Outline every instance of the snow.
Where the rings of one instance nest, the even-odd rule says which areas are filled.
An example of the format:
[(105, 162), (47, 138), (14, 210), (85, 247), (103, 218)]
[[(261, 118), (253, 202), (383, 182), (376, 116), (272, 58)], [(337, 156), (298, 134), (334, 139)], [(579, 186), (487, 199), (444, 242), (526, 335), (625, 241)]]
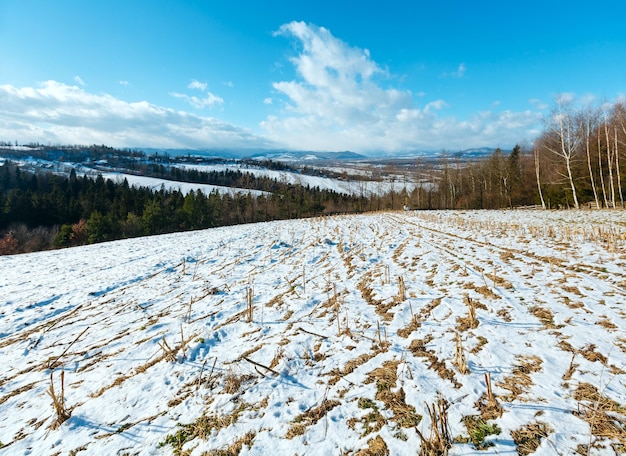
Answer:
[[(384, 195), (392, 190), (399, 191), (406, 187), (407, 192), (411, 192), (417, 185), (409, 178), (404, 176), (393, 176), (394, 182), (387, 179), (378, 181), (370, 180), (339, 179), (303, 174), (292, 171), (280, 170), (274, 170), (242, 164), (197, 165), (176, 165), (185, 169), (196, 169), (203, 172), (220, 171), (228, 170), (251, 174), (257, 177), (265, 177), (289, 184), (296, 184), (313, 188), (317, 187), (323, 190), (329, 190), (344, 194), (360, 196)], [(358, 174), (353, 169), (352, 174)]]
[(164, 179), (120, 173), (112, 173), (102, 172), (103, 179), (110, 179), (114, 182), (121, 183), (126, 178), (130, 186), (141, 187), (147, 187), (153, 190), (158, 190), (162, 187), (169, 191), (177, 190), (186, 195), (190, 192), (194, 192), (199, 190), (207, 195), (216, 192), (222, 195), (227, 194), (233, 196), (237, 194), (250, 194), (254, 196), (269, 195), (270, 193), (257, 190), (246, 189), (205, 184), (173, 181)]
[[(274, 170), (242, 163), (229, 164), (202, 165), (196, 164), (180, 164), (172, 165), (184, 169), (194, 169), (203, 172), (241, 171), (259, 177), (265, 177), (289, 184), (294, 184), (318, 188), (344, 194), (362, 196), (383, 195), (393, 190), (398, 191), (405, 189), (410, 192), (418, 186), (410, 176), (388, 176), (382, 181), (367, 180), (341, 179), (307, 175), (292, 171), (280, 170)], [(213, 192), (217, 192), (222, 195), (227, 194), (233, 195), (238, 193), (249, 194), (255, 196), (268, 195), (268, 192), (256, 190), (196, 183), (181, 182), (160, 178), (135, 175), (118, 170), (104, 171), (76, 163), (53, 161), (30, 157), (17, 159), (12, 156), (11, 161), (26, 169), (35, 172), (42, 169), (49, 170), (62, 175), (68, 176), (73, 168), (80, 177), (85, 174), (94, 178), (100, 173), (105, 179), (110, 179), (115, 182), (121, 182), (126, 178), (131, 186), (148, 187), (154, 190), (159, 190), (162, 186), (167, 190), (179, 190), (185, 194), (198, 189), (208, 195)], [(351, 169), (351, 175), (365, 174), (363, 170)], [(431, 187), (430, 183), (422, 182), (421, 186), (426, 188)], [(5, 160), (0, 156), (0, 164)]]
[[(105, 180), (109, 179), (114, 182), (121, 183), (126, 178), (130, 186), (141, 187), (146, 187), (157, 191), (163, 188), (168, 191), (181, 191), (184, 195), (199, 190), (207, 195), (216, 192), (222, 195), (228, 194), (232, 196), (236, 194), (250, 194), (254, 196), (266, 195), (269, 193), (262, 191), (197, 183), (181, 182), (166, 179), (136, 175), (115, 171), (101, 171), (76, 163), (52, 161), (37, 158), (29, 157), (25, 159), (17, 159), (11, 158), (12, 162), (25, 169), (36, 172), (42, 169), (46, 169), (65, 176), (69, 176), (73, 168), (79, 176), (87, 175), (95, 179), (100, 173)], [(7, 159), (0, 157), (0, 164), (4, 163)], [(101, 162), (107, 163), (103, 159)]]
[[(613, 454), (624, 448), (626, 430), (617, 424), (613, 439), (598, 436), (585, 419), (596, 408), (619, 423), (626, 411), (626, 214), (622, 211), (564, 212), (525, 211), (439, 212), (382, 213), (253, 224), (126, 240), (69, 249), (0, 257), (0, 355), (4, 367), (0, 381), (0, 454), (120, 454), (158, 455), (174, 453), (174, 435), (192, 434), (181, 447), (192, 455), (231, 447), (251, 431), (239, 454), (354, 454), (380, 436), (391, 454), (416, 454), (422, 444), (416, 429), (428, 439), (432, 425), (427, 408), (441, 397), (449, 401), (448, 420), (451, 438), (460, 437), (450, 450), (450, 454), (515, 454), (514, 432), (526, 424), (545, 423), (549, 428), (535, 454), (574, 454), (580, 445), (591, 445), (589, 454)], [(486, 439), (494, 445), (481, 452), (460, 438), (469, 436), (462, 418), (481, 415), (478, 404), (486, 395), (488, 373), (503, 414), (487, 420), (502, 431)], [(57, 397), (61, 391), (72, 416), (57, 426), (50, 393), (51, 375)], [(468, 369), (464, 374), (454, 356), (458, 334)], [(580, 389), (594, 385), (597, 396), (581, 396)], [(475, 325), (468, 317), (471, 306), (476, 309)], [(184, 425), (196, 423), (196, 438)], [(405, 422), (394, 407), (403, 406)]]

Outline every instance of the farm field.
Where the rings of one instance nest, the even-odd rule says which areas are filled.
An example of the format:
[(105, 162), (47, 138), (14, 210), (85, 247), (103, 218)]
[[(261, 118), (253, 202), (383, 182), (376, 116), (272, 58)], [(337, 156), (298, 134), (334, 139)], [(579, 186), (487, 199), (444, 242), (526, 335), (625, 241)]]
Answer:
[(127, 240), (48, 252), (0, 257), (0, 454), (65, 455), (212, 455), (368, 455), (433, 454), (448, 447), (449, 454), (623, 454), (626, 450), (626, 211), (437, 211), (380, 213), (263, 223)]

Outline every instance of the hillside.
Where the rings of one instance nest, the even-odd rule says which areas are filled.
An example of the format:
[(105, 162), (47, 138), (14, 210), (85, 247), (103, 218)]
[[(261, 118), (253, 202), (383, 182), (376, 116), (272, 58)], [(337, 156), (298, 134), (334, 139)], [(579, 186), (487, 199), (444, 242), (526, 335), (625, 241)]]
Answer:
[(0, 381), (0, 454), (88, 455), (221, 454), (416, 455), (434, 442), (435, 430), (451, 441), (450, 454), (575, 454), (617, 454), (626, 450), (626, 213), (622, 211), (564, 212), (521, 211), (441, 212), (383, 213), (264, 223), (125, 240), (68, 249), (0, 258), (0, 354), (4, 367)]

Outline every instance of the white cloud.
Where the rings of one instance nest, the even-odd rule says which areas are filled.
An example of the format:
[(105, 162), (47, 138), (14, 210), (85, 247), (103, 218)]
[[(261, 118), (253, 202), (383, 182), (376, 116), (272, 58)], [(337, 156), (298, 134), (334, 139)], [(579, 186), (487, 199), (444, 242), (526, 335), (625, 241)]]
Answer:
[(201, 82), (198, 81), (194, 79), (189, 83), (187, 87), (190, 89), (196, 89), (201, 91), (205, 91), (207, 87), (207, 83)]
[(215, 95), (210, 92), (207, 92), (205, 98), (199, 98), (195, 96), (191, 96), (174, 92), (171, 92), (170, 95), (176, 98), (182, 99), (194, 107), (200, 109), (207, 107), (210, 108), (214, 107), (216, 105), (222, 105), (224, 101), (221, 97)]
[(74, 79), (74, 81), (78, 83), (79, 85), (83, 86), (87, 85), (85, 83), (80, 76), (75, 76)]
[(0, 137), (8, 141), (72, 144), (105, 144), (118, 147), (206, 148), (216, 147), (229, 148), (268, 148), (277, 146), (245, 130), (214, 118), (201, 116), (182, 111), (177, 111), (143, 101), (131, 103), (108, 95), (92, 94), (77, 86), (70, 86), (54, 81), (47, 81), (36, 87), (17, 87), (10, 85), (0, 85)]
[(540, 110), (544, 110), (549, 108), (549, 104), (546, 103), (539, 99), (534, 98), (529, 100), (529, 103), (533, 105), (535, 108), (536, 109)]
[(592, 94), (588, 93), (586, 94), (581, 95), (583, 96), (578, 97), (578, 102), (584, 106), (588, 106), (592, 105), (597, 101), (597, 97)]
[(424, 110), (427, 111), (436, 110), (440, 110), (448, 106), (446, 102), (443, 100), (439, 99), (439, 100), (434, 101), (427, 104)]
[[(11, 85), (0, 85), (0, 140), (28, 142), (84, 144), (101, 143), (122, 147), (259, 148), (287, 148), (303, 150), (351, 150), (359, 152), (400, 152), (408, 150), (454, 150), (488, 145), (506, 147), (539, 134), (541, 101), (531, 100), (532, 110), (521, 112), (497, 111), (495, 104), (488, 110), (460, 119), (451, 115), (447, 100), (432, 97), (428, 92), (397, 89), (398, 79), (376, 63), (369, 51), (348, 44), (336, 38), (325, 28), (301, 22), (292, 22), (281, 27), (275, 34), (293, 39), (297, 49), (290, 61), (295, 69), (295, 78), (274, 81), (272, 95), (261, 99), (275, 111), (260, 123), (266, 137), (259, 137), (246, 130), (215, 118), (155, 105), (145, 101), (133, 103), (108, 95), (90, 93), (82, 86), (48, 81), (37, 87), (15, 87)], [(199, 109), (222, 107), (225, 99), (208, 91), (206, 83), (193, 80), (186, 86), (198, 96), (173, 91), (170, 95)], [(456, 72), (463, 75), (466, 70), (463, 64)]]
[(194, 79), (188, 84), (187, 88), (194, 90), (199, 90), (203, 92), (206, 92), (204, 97), (200, 97), (192, 96), (175, 92), (170, 92), (170, 95), (176, 98), (182, 99), (192, 106), (198, 109), (207, 108), (212, 108), (217, 105), (221, 105), (224, 103), (224, 99), (210, 92), (206, 91), (208, 84)]
[[(440, 111), (448, 106), (444, 99), (426, 100), (425, 93), (391, 88), (388, 83), (393, 80), (372, 58), (369, 51), (352, 46), (336, 38), (325, 28), (301, 22), (291, 22), (280, 27), (276, 35), (293, 38), (297, 45), (297, 54), (290, 59), (296, 70), (295, 80), (274, 82), (273, 87), (282, 97), (282, 110), (261, 123), (269, 138), (290, 148), (320, 150), (350, 150), (362, 152), (392, 152), (415, 149), (437, 150), (442, 148), (459, 149), (489, 145), (512, 145), (533, 133), (540, 120), (540, 114), (530, 111), (518, 113), (507, 111), (478, 113), (465, 120), (442, 115)], [(454, 73), (454, 77), (463, 77), (467, 71), (463, 62)], [(415, 106), (418, 98), (424, 107)]]
[(571, 92), (562, 92), (564, 93), (560, 93), (555, 96), (555, 99), (557, 103), (565, 103), (565, 104), (569, 103), (573, 103), (576, 98), (575, 94)]
[(130, 84), (129, 81), (124, 80), (120, 80), (119, 83), (120, 85), (124, 86), (128, 86)]
[(443, 74), (442, 77), (447, 78), (462, 78), (464, 77), (467, 70), (467, 68), (465, 64), (464, 63), (460, 63), (456, 71), (452, 72), (448, 72)]

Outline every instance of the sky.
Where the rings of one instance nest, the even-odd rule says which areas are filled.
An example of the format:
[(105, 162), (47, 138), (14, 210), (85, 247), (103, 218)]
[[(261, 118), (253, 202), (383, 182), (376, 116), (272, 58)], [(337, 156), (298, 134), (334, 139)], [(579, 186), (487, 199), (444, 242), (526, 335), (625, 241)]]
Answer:
[(626, 5), (621, 0), (528, 2), (406, 1), (368, 2), (221, 1), (111, 0), (102, 3), (83, 0), (0, 0), (0, 141), (53, 144), (104, 144), (108, 146), (207, 149), (278, 149), (400, 155), (408, 151), (455, 151), (478, 147), (509, 148), (518, 143), (530, 144), (542, 130), (544, 121), (560, 95), (567, 94), (578, 103), (600, 105), (621, 100), (626, 96)]

